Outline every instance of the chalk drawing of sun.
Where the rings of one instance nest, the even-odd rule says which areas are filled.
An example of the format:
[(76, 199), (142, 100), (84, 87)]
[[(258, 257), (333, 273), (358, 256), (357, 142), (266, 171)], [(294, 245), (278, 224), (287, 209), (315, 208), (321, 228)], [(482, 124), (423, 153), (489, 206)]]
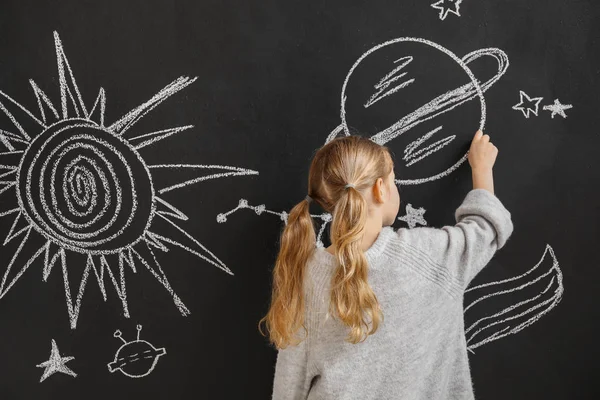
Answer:
[[(56, 267), (62, 272), (70, 326), (75, 329), (88, 279), (93, 273), (105, 301), (107, 297), (105, 280), (111, 284), (121, 301), (124, 316), (129, 317), (126, 288), (127, 274), (137, 273), (136, 267), (149, 270), (170, 294), (178, 310), (185, 316), (190, 312), (173, 290), (155, 254), (155, 250), (168, 251), (170, 247), (177, 246), (232, 275), (226, 265), (199, 242), (177, 225), (176, 220), (187, 221), (187, 216), (163, 198), (161, 194), (205, 180), (231, 176), (258, 175), (257, 171), (231, 166), (175, 164), (150, 165), (143, 159), (138, 150), (188, 129), (191, 125), (141, 133), (131, 128), (142, 118), (166, 99), (194, 82), (197, 78), (179, 77), (145, 102), (110, 124), (105, 122), (106, 94), (101, 87), (91, 109), (86, 107), (57, 32), (54, 32), (60, 90), (60, 104), (56, 106), (34, 81), (29, 80), (40, 110), (37, 116), (0, 90), (0, 115), (5, 114), (10, 127), (0, 126), (0, 141), (7, 151), (0, 152), (0, 218), (15, 218), (2, 245), (18, 238), (20, 242), (3, 275), (0, 284), (0, 300), (4, 297), (34, 261), (41, 260), (44, 282)], [(169, 178), (181, 181), (158, 188), (152, 177), (156, 170), (170, 173)], [(35, 235), (41, 235), (43, 245), (28, 253), (21, 254)], [(193, 171), (195, 178), (182, 181), (175, 176), (178, 170)], [(77, 253), (86, 258), (85, 265), (68, 261)], [(78, 286), (71, 288), (74, 276), (81, 276)], [(19, 257), (29, 258), (26, 262), (16, 262)]]

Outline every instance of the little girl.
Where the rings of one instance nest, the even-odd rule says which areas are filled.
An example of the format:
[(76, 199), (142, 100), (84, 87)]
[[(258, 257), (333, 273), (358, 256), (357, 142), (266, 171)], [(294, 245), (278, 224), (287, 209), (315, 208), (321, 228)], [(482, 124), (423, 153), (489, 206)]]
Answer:
[[(463, 293), (471, 281), (507, 241), (513, 230), (511, 214), (494, 194), (492, 170), (498, 150), (481, 131), (476, 131), (467, 157), (472, 170), (473, 187), (455, 213), (456, 225), (439, 228), (422, 227), (393, 229), (400, 204), (390, 149), (361, 136), (347, 136), (334, 139), (318, 150), (311, 163), (307, 197), (292, 209), (281, 237), (280, 249), (273, 272), (272, 300), (268, 314), (258, 323), (266, 322), (270, 341), (278, 349), (272, 400), (328, 399), (357, 400), (379, 399), (424, 400), (474, 399), (469, 367), (463, 317)], [(315, 230), (309, 211), (310, 201), (315, 201), (332, 215), (330, 234), (332, 245), (327, 248), (317, 248)], [(297, 335), (300, 327), (304, 329), (304, 338)]]

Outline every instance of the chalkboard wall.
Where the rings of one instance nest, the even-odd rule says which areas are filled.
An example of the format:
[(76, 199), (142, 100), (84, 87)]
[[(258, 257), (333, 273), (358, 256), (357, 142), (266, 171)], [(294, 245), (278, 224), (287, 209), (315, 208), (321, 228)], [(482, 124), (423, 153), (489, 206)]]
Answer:
[[(393, 227), (454, 224), (454, 211), (470, 188), (470, 170), (464, 156), (474, 132), (482, 127), (500, 150), (495, 168), (495, 193), (512, 213), (515, 230), (509, 242), (474, 280), (465, 296), (465, 326), (476, 398), (485, 399), (600, 399), (597, 335), (599, 326), (600, 238), (599, 25), (600, 7), (596, 1), (520, 0), (336, 1), (57, 1), (4, 0), (0, 10), (0, 399), (270, 399), (276, 353), (256, 327), (269, 306), (272, 269), (288, 210), (305, 197), (308, 167), (314, 151), (336, 135), (357, 134), (368, 136), (393, 150), (401, 199), (400, 214)], [(320, 235), (318, 245), (328, 246), (329, 217), (315, 205), (313, 212)]]

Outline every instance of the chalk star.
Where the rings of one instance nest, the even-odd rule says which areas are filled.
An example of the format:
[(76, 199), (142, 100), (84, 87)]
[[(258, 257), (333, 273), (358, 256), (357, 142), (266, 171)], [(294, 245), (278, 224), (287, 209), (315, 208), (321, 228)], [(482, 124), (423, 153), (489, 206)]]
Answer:
[(37, 365), (37, 367), (46, 368), (40, 380), (40, 382), (44, 381), (47, 378), (57, 372), (59, 372), (70, 375), (76, 378), (77, 374), (70, 369), (65, 365), (69, 361), (74, 360), (74, 357), (61, 357), (58, 348), (53, 338), (52, 340), (52, 348), (50, 357), (48, 361), (42, 363)]
[(432, 7), (440, 10), (439, 19), (444, 20), (448, 14), (448, 12), (452, 12), (458, 16), (460, 16), (459, 10), (460, 4), (463, 0), (441, 0), (431, 5)]
[(520, 102), (512, 107), (514, 110), (518, 110), (522, 111), (525, 117), (529, 119), (529, 113), (531, 112), (537, 116), (539, 109), (539, 104), (543, 98), (541, 97), (536, 97), (532, 98), (528, 96), (524, 91), (520, 91)]
[(547, 110), (552, 112), (550, 117), (554, 118), (555, 114), (559, 114), (560, 115), (564, 118), (568, 118), (564, 111), (573, 107), (571, 104), (561, 104), (558, 99), (554, 99), (554, 104), (550, 105), (543, 106), (543, 110)]
[(416, 224), (427, 225), (427, 223), (423, 217), (423, 214), (427, 211), (421, 207), (417, 209), (413, 208), (409, 202), (406, 207), (406, 215), (398, 218), (398, 219), (403, 221), (407, 223), (410, 228), (415, 228)]

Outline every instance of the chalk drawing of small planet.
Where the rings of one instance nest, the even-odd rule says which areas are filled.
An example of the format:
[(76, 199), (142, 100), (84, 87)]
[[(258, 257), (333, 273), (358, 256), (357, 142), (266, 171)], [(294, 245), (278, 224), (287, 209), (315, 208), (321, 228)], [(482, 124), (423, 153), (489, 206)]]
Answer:
[[(326, 143), (338, 136), (357, 134), (368, 137), (380, 144), (388, 146), (393, 152), (396, 163), (397, 183), (401, 185), (415, 185), (439, 179), (449, 174), (465, 161), (470, 142), (477, 128), (484, 130), (486, 119), (486, 102), (483, 94), (506, 72), (509, 64), (507, 55), (498, 48), (487, 48), (474, 51), (460, 58), (449, 50), (433, 42), (418, 38), (403, 37), (391, 40), (373, 47), (361, 56), (350, 69), (343, 84), (341, 95), (341, 123), (327, 138)], [(479, 77), (485, 76), (485, 80), (477, 78), (472, 70), (477, 71)]]
[(147, 341), (139, 339), (139, 333), (142, 327), (138, 324), (138, 339), (128, 342), (122, 339), (122, 334), (118, 329), (113, 336), (121, 339), (124, 343), (117, 351), (115, 355), (114, 360), (107, 365), (110, 372), (119, 371), (125, 375), (132, 378), (140, 378), (146, 376), (152, 372), (156, 365), (160, 356), (166, 354), (166, 348), (157, 348)]

